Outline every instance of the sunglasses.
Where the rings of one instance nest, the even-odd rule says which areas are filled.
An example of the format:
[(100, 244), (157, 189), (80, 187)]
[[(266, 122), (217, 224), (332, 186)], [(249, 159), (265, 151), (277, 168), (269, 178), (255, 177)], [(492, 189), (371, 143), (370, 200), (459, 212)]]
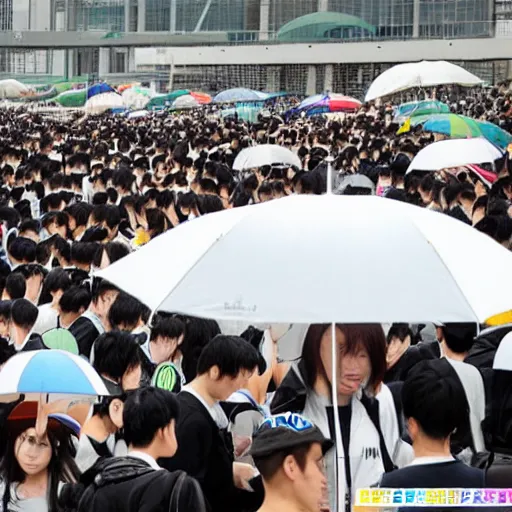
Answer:
[(314, 428), (314, 426), (307, 418), (295, 413), (285, 413), (269, 417), (263, 421), (258, 430), (260, 432), (275, 428), (284, 427), (296, 432), (302, 432)]

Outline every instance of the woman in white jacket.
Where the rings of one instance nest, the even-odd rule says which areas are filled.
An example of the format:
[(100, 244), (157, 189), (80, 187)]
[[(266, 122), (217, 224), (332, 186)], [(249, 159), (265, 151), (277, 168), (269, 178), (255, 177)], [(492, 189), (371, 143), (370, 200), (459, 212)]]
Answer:
[[(348, 512), (357, 489), (375, 484), (385, 471), (407, 464), (413, 457), (412, 448), (400, 439), (397, 415), (391, 392), (382, 382), (386, 367), (386, 342), (382, 327), (378, 324), (336, 324), (336, 342), (338, 346), (337, 374), (338, 408), (342, 437), (342, 446), (336, 446), (326, 456), (329, 485), (329, 500), (331, 511), (335, 511), (337, 489), (336, 484), (343, 487), (341, 495), (346, 497), (344, 507)], [(270, 408), (273, 414), (286, 411), (301, 412), (318, 426), (326, 437), (335, 439), (334, 424), (334, 413), (332, 405), (332, 351), (331, 326), (327, 324), (309, 326), (304, 343), (300, 362), (292, 366), (276, 392)], [(341, 459), (340, 464), (336, 465), (336, 457)], [(344, 512), (341, 503), (338, 511)]]

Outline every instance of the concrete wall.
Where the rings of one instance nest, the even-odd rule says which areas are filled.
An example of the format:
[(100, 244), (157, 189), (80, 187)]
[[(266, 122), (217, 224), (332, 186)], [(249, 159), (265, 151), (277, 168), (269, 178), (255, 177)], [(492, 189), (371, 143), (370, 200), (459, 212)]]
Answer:
[(269, 65), (298, 64), (368, 63), (384, 62), (388, 63), (424, 60), (505, 60), (512, 59), (512, 44), (504, 44), (503, 40), (495, 39), (467, 39), (463, 40), (446, 40), (379, 42), (332, 44), (302, 44), (221, 46), (166, 48), (136, 48), (136, 65), (154, 65), (173, 62), (175, 66), (196, 65), (250, 65), (265, 64)]

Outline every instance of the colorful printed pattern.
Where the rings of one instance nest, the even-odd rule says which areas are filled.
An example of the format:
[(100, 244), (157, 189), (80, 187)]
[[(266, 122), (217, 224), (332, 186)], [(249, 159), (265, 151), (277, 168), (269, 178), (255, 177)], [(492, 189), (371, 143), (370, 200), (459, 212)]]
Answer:
[(406, 505), (408, 507), (421, 506), (448, 506), (446, 507), (466, 505), (474, 507), (485, 506), (508, 506), (512, 505), (512, 489), (395, 489), (374, 488), (370, 489), (359, 489), (356, 498), (356, 507), (398, 507)]

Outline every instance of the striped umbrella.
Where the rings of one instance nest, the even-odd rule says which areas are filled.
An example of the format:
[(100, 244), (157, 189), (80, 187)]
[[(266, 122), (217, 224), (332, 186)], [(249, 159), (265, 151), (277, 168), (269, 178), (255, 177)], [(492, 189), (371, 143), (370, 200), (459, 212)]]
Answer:
[(466, 116), (451, 114), (437, 114), (433, 115), (425, 115), (410, 117), (396, 133), (400, 134), (408, 132), (411, 128), (419, 125), (423, 125), (423, 130), (446, 135), (452, 138), (464, 138), (483, 137), (493, 144), (504, 150), (512, 141), (512, 135), (493, 123), (476, 120)]
[(38, 401), (43, 397), (46, 402), (58, 400), (70, 396), (89, 397), (109, 395), (106, 387), (101, 378), (95, 370), (85, 359), (62, 350), (38, 350), (18, 354), (9, 359), (0, 372), (0, 401), (11, 402), (19, 399), (20, 395), (25, 395), (25, 400)]

